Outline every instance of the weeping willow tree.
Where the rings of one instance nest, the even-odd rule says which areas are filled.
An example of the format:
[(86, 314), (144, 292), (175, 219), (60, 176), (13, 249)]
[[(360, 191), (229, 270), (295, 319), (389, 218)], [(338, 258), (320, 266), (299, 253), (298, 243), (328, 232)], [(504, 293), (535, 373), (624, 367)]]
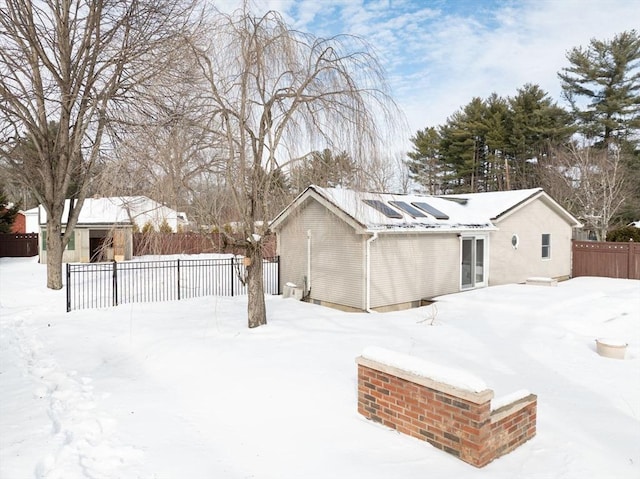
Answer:
[(208, 123), (209, 133), (225, 163), (224, 176), (232, 211), (241, 234), (229, 240), (246, 252), (248, 266), (245, 280), (248, 284), (248, 324), (250, 328), (267, 324), (262, 269), (262, 247), (265, 236), (270, 233), (268, 221), (281, 206), (285, 178), (293, 165), (309, 160), (311, 152), (328, 149), (345, 153), (365, 171), (367, 159), (378, 158), (381, 147), (400, 116), (388, 93), (382, 69), (367, 44), (361, 39), (351, 36), (337, 36), (326, 40), (291, 29), (278, 13), (271, 11), (261, 16), (252, 15), (246, 6), (231, 14), (217, 13), (210, 29), (211, 37), (209, 44), (197, 46), (201, 66), (208, 88), (204, 104), (209, 114)]

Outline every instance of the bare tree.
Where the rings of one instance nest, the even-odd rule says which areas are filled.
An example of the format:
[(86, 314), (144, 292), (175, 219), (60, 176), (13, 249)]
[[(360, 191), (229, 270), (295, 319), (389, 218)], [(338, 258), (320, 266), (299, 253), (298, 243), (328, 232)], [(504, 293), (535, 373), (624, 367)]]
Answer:
[(224, 143), (225, 176), (233, 211), (242, 234), (236, 244), (246, 250), (248, 293), (248, 326), (253, 327), (267, 324), (262, 273), (262, 245), (264, 237), (270, 232), (268, 220), (273, 217), (281, 203), (281, 180), (292, 165), (307, 158), (310, 152), (328, 148), (332, 151), (343, 151), (359, 165), (376, 156), (375, 152), (384, 133), (390, 133), (397, 110), (386, 91), (381, 68), (365, 43), (357, 38), (348, 36), (320, 39), (291, 29), (278, 13), (271, 11), (260, 17), (252, 15), (245, 4), (244, 8), (232, 14), (217, 13), (211, 29), (212, 38), (208, 47), (200, 49), (202, 70), (209, 86), (208, 111), (210, 115), (210, 127)]
[(544, 181), (547, 192), (583, 222), (585, 226), (595, 232), (598, 241), (604, 241), (612, 220), (625, 201), (629, 186), (625, 163), (619, 148), (611, 144), (608, 151), (590, 146), (571, 145), (555, 151), (545, 168)]
[[(13, 174), (30, 188), (47, 213), (47, 286), (56, 290), (62, 287), (61, 268), (63, 251), (73, 232), (81, 208), (102, 158), (101, 147), (114, 145), (108, 129), (112, 121), (126, 118), (139, 107), (147, 86), (162, 72), (168, 72), (180, 59), (178, 40), (189, 33), (193, 4), (170, 0), (40, 0), (5, 0), (0, 11), (0, 157)], [(66, 230), (62, 231), (65, 200), (72, 182), (76, 184), (74, 198), (66, 220)], [(24, 143), (29, 143), (34, 155), (24, 155)]]

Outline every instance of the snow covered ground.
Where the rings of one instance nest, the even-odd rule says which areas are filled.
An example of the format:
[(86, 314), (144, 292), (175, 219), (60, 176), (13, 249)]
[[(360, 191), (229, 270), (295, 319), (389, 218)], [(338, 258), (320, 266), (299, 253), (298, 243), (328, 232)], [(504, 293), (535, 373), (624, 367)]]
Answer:
[[(131, 304), (108, 309), (65, 312), (65, 292), (45, 289), (46, 268), (34, 259), (0, 259), (0, 478), (95, 479), (328, 478), (411, 478), (440, 477), (471, 478), (640, 478), (640, 281), (580, 277), (554, 287), (515, 285), (488, 288), (443, 297), (433, 306), (386, 314), (349, 314), (280, 297), (267, 297), (268, 325), (254, 330), (246, 328), (246, 298), (204, 298), (164, 303)], [(538, 395), (538, 434), (532, 441), (479, 470), (424, 443), (362, 418), (356, 411), (356, 357), (369, 346), (410, 354), (448, 368), (460, 368), (482, 379), (499, 397), (525, 388)], [(606, 359), (595, 354), (596, 337), (620, 338), (629, 344), (626, 360)]]

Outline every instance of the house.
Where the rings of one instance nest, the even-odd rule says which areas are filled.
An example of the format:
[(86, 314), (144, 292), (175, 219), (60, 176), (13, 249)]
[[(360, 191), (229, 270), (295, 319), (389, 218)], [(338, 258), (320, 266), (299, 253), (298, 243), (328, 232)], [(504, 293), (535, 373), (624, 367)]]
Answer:
[[(26, 224), (25, 215), (23, 211), (19, 210), (16, 213), (10, 228), (10, 233), (17, 234), (24, 234), (26, 231)], [(15, 205), (9, 203), (6, 208), (0, 209), (0, 216), (4, 216), (8, 211), (10, 209)]]
[(422, 305), (423, 301), (440, 295), (493, 285), (524, 282), (529, 277), (568, 278), (571, 272), (571, 249), (572, 229), (582, 225), (540, 188), (512, 191), (441, 196), (401, 195), (356, 192), (351, 190), (310, 186), (273, 220), (271, 228), (276, 232), (282, 284), (292, 283), (303, 289), (303, 293), (311, 302), (354, 311), (387, 311)]
[(11, 233), (22, 234), (26, 233), (26, 219), (25, 215), (23, 211), (19, 211), (16, 215), (13, 223), (11, 227)]
[[(124, 197), (87, 198), (83, 204), (74, 233), (63, 255), (63, 262), (84, 262), (110, 260), (126, 260), (132, 258), (133, 244), (132, 234), (135, 229), (142, 230), (146, 224), (151, 224), (157, 231), (164, 222), (175, 232), (187, 225), (186, 215), (176, 211), (144, 196), (122, 196)], [(36, 217), (40, 235), (39, 250), (41, 262), (46, 262), (46, 225), (47, 217), (45, 209), (41, 206), (26, 212), (28, 225)], [(62, 230), (65, 230), (70, 200), (66, 200), (63, 216)]]

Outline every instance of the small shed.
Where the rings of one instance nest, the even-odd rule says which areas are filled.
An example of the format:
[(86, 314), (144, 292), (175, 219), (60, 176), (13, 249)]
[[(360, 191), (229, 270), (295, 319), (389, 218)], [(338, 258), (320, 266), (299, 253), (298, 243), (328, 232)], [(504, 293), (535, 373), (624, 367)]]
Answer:
[[(133, 252), (133, 229), (141, 229), (147, 224), (151, 224), (157, 231), (164, 222), (175, 232), (188, 223), (185, 215), (144, 196), (125, 196), (121, 197), (88, 198), (84, 201), (74, 233), (63, 255), (63, 262), (89, 262), (131, 259)], [(27, 212), (31, 217), (36, 216), (40, 234), (39, 248), (40, 262), (46, 262), (46, 210), (41, 206)], [(62, 228), (64, 232), (68, 215), (70, 200), (66, 200)]]
[(386, 311), (418, 306), (436, 296), (492, 285), (524, 282), (529, 277), (568, 278), (571, 272), (571, 249), (572, 229), (581, 224), (540, 188), (499, 192), (438, 196), (386, 194), (310, 186), (275, 218), (271, 226), (277, 234), (282, 284), (292, 283), (302, 288), (305, 297), (312, 302), (353, 311)]

